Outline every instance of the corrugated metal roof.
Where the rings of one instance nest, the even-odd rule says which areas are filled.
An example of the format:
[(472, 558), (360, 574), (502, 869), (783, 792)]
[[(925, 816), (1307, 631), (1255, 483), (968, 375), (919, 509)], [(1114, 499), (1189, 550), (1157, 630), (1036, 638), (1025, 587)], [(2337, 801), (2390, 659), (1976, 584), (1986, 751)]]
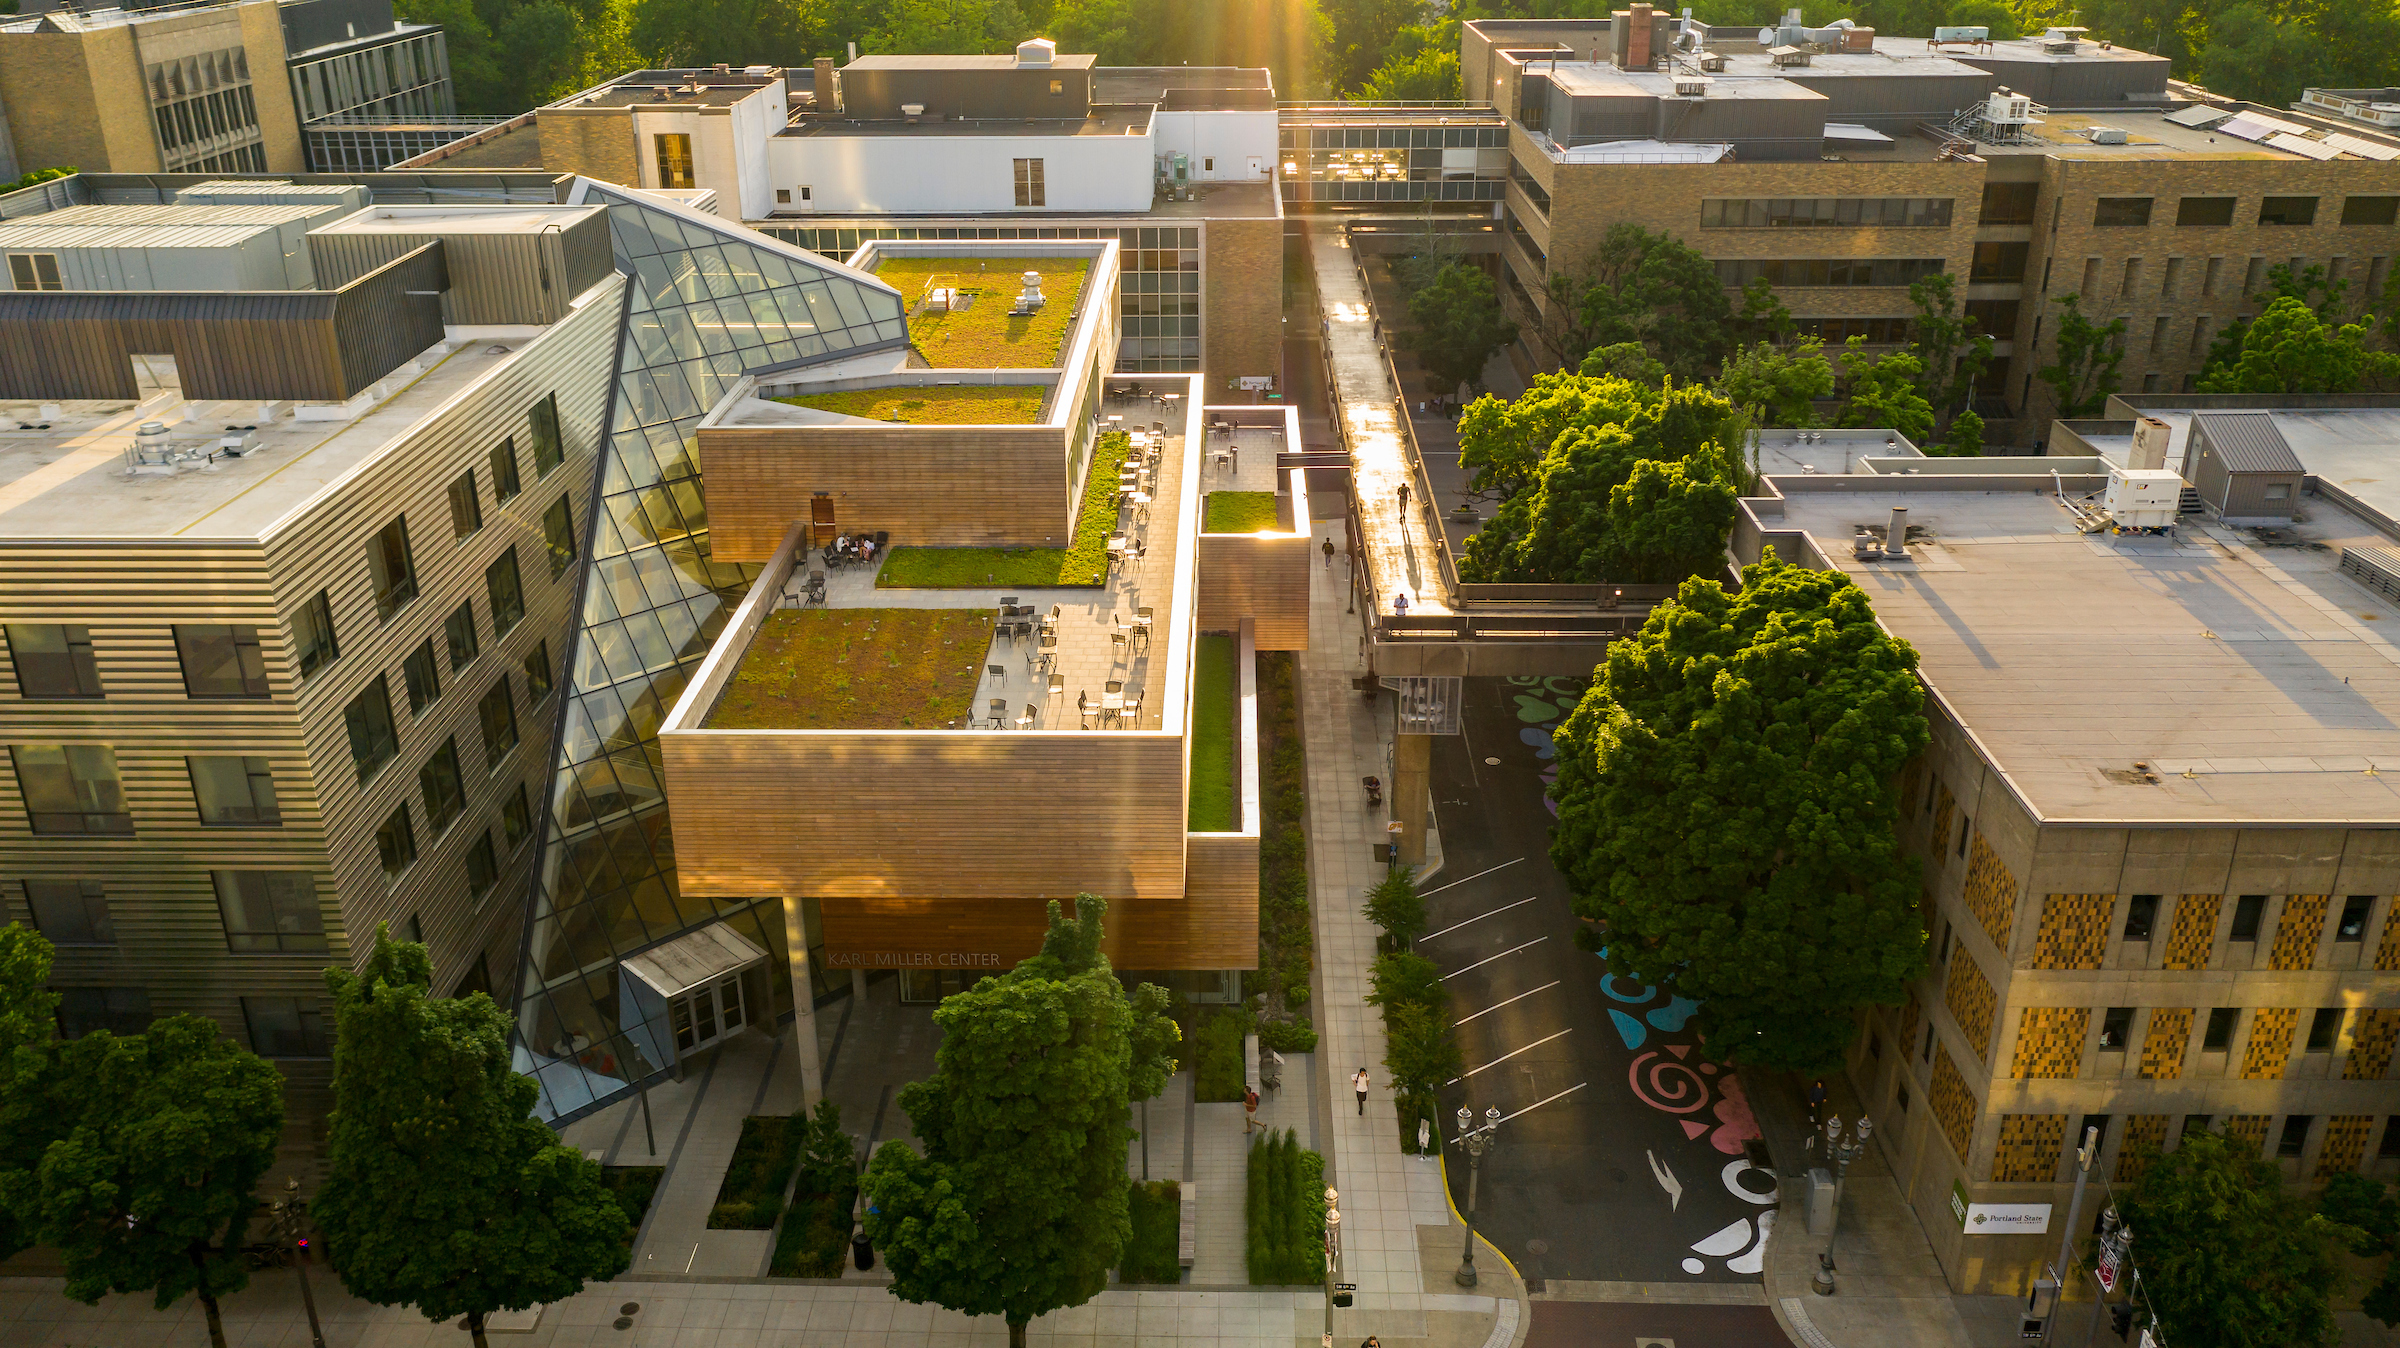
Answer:
[(288, 205), (272, 204), (125, 205), (92, 204), (67, 207), (28, 219), (27, 223), (42, 223), (58, 227), (269, 225), (308, 220), (340, 207), (341, 202), (329, 200), (321, 204)]
[(144, 226), (43, 226), (39, 218), (0, 225), (0, 249), (163, 248), (231, 248), (274, 230), (274, 225)]
[(2230, 472), (2299, 473), (2305, 469), (2268, 413), (2203, 413), (2194, 417), (2194, 424)]

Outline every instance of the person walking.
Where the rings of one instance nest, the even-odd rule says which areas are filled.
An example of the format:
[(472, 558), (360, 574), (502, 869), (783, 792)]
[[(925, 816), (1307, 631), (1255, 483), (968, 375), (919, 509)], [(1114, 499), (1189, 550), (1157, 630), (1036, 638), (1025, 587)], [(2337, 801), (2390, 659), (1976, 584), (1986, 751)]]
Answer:
[(1404, 618), (1408, 612), (1409, 602), (1405, 591), (1395, 592), (1393, 604), (1396, 615)]
[(1321, 549), (1324, 559), (1325, 570), (1330, 571), (1336, 554), (1336, 550), (1331, 539), (1327, 538), (1322, 542)]
[(1244, 1100), (1245, 1110), (1245, 1136), (1263, 1126), (1258, 1123), (1256, 1115), (1260, 1101), (1260, 1097), (1255, 1089), (1245, 1088)]
[(1369, 1088), (1369, 1076), (1363, 1065), (1354, 1076), (1353, 1085), (1358, 1104), (1358, 1113), (1362, 1118)]
[(1808, 1089), (1807, 1094), (1812, 1130), (1821, 1130), (1828, 1093), (1825, 1083), (1821, 1078), (1813, 1081)]

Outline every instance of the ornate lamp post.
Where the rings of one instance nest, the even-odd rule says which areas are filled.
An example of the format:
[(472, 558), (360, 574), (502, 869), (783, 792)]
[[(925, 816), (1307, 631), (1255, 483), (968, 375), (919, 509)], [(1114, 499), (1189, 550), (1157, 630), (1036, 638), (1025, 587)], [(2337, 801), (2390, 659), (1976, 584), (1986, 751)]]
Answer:
[(1472, 1109), (1461, 1106), (1457, 1112), (1458, 1137), (1454, 1140), (1466, 1151), (1470, 1161), (1470, 1182), (1467, 1208), (1465, 1213), (1466, 1233), (1462, 1262), (1454, 1277), (1457, 1285), (1470, 1288), (1477, 1285), (1478, 1277), (1473, 1260), (1474, 1230), (1480, 1162), (1481, 1156), (1494, 1145), (1500, 1114), (1496, 1107), (1488, 1108), (1483, 1126), (1475, 1127)]
[(304, 1233), (307, 1204), (299, 1195), (299, 1180), (290, 1176), (285, 1186), (285, 1196), (271, 1205), (271, 1228), (278, 1244), (292, 1247), (295, 1256), (293, 1266), (298, 1279), (310, 1325), (313, 1348), (326, 1348), (306, 1270), (308, 1250)]
[(1332, 1341), (1334, 1301), (1338, 1259), (1340, 1253), (1339, 1228), (1342, 1217), (1338, 1210), (1338, 1190), (1329, 1187), (1325, 1190), (1326, 1210), (1324, 1230), (1325, 1260), (1325, 1302), (1324, 1343), (1330, 1345)]
[(1846, 1141), (1843, 1136), (1843, 1125), (1839, 1116), (1828, 1116), (1824, 1126), (1826, 1156), (1834, 1164), (1836, 1181), (1833, 1219), (1830, 1224), (1827, 1250), (1830, 1255), (1838, 1225), (1847, 1166), (1864, 1155), (1873, 1127), (1870, 1117), (1862, 1115), (1856, 1122), (1854, 1136)]

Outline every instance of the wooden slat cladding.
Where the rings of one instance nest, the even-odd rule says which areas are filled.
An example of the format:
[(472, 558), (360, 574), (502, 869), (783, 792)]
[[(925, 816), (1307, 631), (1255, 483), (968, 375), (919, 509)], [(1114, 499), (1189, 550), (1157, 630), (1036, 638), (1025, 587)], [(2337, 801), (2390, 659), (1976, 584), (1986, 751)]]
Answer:
[(308, 235), (308, 246), (321, 283), (328, 286), (363, 276), (412, 251), (431, 245), (444, 253), (449, 271), (441, 307), (447, 322), (466, 325), (508, 325), (555, 322), (565, 315), (569, 301), (613, 270), (606, 213), (596, 207), (568, 228), (535, 232), (476, 232), (471, 217), (462, 223), (452, 213), (428, 219), (422, 231), (368, 232), (319, 232)]
[(441, 295), (451, 286), (443, 246), (437, 242), (418, 247), (341, 287), (334, 295), (332, 327), (341, 362), (346, 399), (442, 339)]
[[(1029, 898), (827, 898), (819, 900), (827, 963), (834, 968), (939, 968), (1000, 973), (1038, 951), (1046, 925), (1046, 900)], [(1146, 970), (1252, 968), (1256, 966), (1255, 860), (1249, 908), (1182, 897), (1126, 901), (1110, 894), (1103, 949), (1115, 967)], [(1063, 908), (1071, 911), (1073, 895), (1058, 896)]]
[(720, 562), (765, 562), (792, 521), (809, 518), (814, 493), (832, 493), (838, 526), (845, 531), (889, 532), (892, 545), (957, 546), (1065, 546), (1071, 533), (1072, 490), (1066, 471), (1068, 429), (1039, 426), (890, 426), (867, 427), (703, 427), (698, 434), (700, 465), (708, 486), (713, 552)]
[(1198, 562), (1198, 605), (1196, 621), (1200, 630), (1235, 629), (1243, 618), (1254, 619), (1257, 650), (1305, 650), (1308, 645), (1310, 538), (1309, 534), (1251, 535), (1202, 534), (1195, 540)]
[(922, 732), (668, 731), (660, 734), (681, 888), (700, 896), (873, 897), (1062, 897), (1086, 890), (1135, 902), (1182, 895), (1184, 890), (1185, 748), (1182, 736), (1109, 732)]

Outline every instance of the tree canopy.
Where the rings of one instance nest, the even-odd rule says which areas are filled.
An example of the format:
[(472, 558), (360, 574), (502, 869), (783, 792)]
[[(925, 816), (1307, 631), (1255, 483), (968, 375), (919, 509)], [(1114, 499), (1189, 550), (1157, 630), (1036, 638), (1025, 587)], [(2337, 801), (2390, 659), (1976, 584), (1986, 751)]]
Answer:
[(1925, 363), (1911, 346), (1874, 357), (1863, 352), (1863, 337), (1851, 337), (1842, 359), (1848, 394), (1836, 423), (1845, 428), (1893, 429), (1920, 445), (1928, 438), (1935, 425), (1935, 411), (1921, 392)]
[(2063, 419), (2095, 415), (2121, 386), (2118, 371), (2125, 354), (2126, 320), (2120, 317), (2100, 325), (2081, 313), (2079, 294), (2069, 293), (2058, 298), (2062, 309), (2054, 337), (2056, 361), (2035, 371), (2038, 378), (2053, 389), (2057, 401), (2056, 416)]
[(1836, 381), (1831, 362), (1823, 355), (1821, 341), (1810, 337), (1784, 346), (1766, 341), (1742, 346), (1729, 357), (1714, 387), (1734, 405), (1747, 409), (1760, 426), (1806, 428), (1816, 425), (1814, 401), (1832, 396)]
[(1639, 341), (1680, 380), (1698, 380), (1718, 365), (1734, 339), (1734, 312), (1713, 262), (1670, 233), (1649, 231), (1634, 222), (1618, 221), (1586, 258), (1564, 261), (1548, 278), (1551, 319), (1544, 335), (1565, 365), (1576, 366), (1592, 348)]
[(2186, 1130), (2176, 1150), (2151, 1159), (2129, 1197), (2117, 1200), (2165, 1340), (2179, 1348), (2243, 1348), (2268, 1343), (2284, 1348), (2321, 1348), (2341, 1342), (2329, 1302), (2345, 1276), (2336, 1251), (2358, 1233), (2319, 1214), (2286, 1190), (2275, 1165), (2260, 1159), (2255, 1146), (2212, 1133)]
[(1482, 389), (1484, 368), (1492, 355), (1516, 339), (1519, 327), (1503, 316), (1492, 278), (1478, 267), (1452, 262), (1407, 301), (1412, 326), (1399, 340), (1427, 369), (1437, 390), (1449, 397), (1463, 384)]
[(56, 996), (47, 987), (52, 965), (52, 944), (29, 926), (11, 923), (0, 927), (0, 1259), (4, 1259), (33, 1243), (31, 1206), (41, 1154), (59, 1133), (58, 1112), (46, 1096), (54, 1050)]
[(481, 992), (460, 999), (430, 996), (431, 964), (423, 945), (394, 941), (379, 927), (374, 950), (361, 973), (328, 968), (325, 979), (336, 1001), (338, 1027), (326, 1178), (312, 1209), (330, 1260), (353, 1295), (379, 1305), (414, 1305), (431, 1321), (465, 1316), (477, 1348), (483, 1348), (485, 1316), (563, 1299), (627, 1268), (627, 1222), (623, 1209), (600, 1182), (600, 1169), (531, 1115), (538, 1094), (534, 1081), (512, 1070), (508, 1046), (511, 1018)]
[(2200, 392), (2278, 395), (2350, 392), (2359, 386), (2373, 356), (2389, 357), (2389, 353), (2371, 353), (2365, 348), (2371, 330), (2362, 324), (2329, 325), (2300, 298), (2286, 296), (2274, 299), (2256, 319), (2234, 331), (2239, 353), (2204, 373), (2196, 385)]
[(1454, 13), (1429, 24), (1413, 24), (1397, 30), (1381, 61), (1355, 94), (1363, 100), (1427, 102), (1461, 99), (1460, 46), (1460, 24)]
[(1723, 1061), (1806, 1072), (1838, 1064), (1863, 1004), (1896, 1004), (1925, 963), (1917, 862), (1901, 854), (1895, 835), (1897, 772), (1928, 740), (1914, 650), (1879, 629), (1866, 596), (1845, 575), (1790, 566), (1770, 556), (1744, 569), (1738, 594), (1697, 576), (1652, 613), (1637, 637), (1612, 643), (1594, 684), (1557, 734), (1559, 809), (1551, 856), (1572, 887), (1577, 915), (1600, 922), (1610, 968), (1694, 1000), (1706, 1052)]
[(1171, 1070), (1177, 1033), (1164, 990), (1144, 983), (1129, 998), (1101, 952), (1104, 900), (1084, 893), (1071, 919), (1052, 901), (1042, 950), (1007, 973), (945, 999), (934, 1015), (943, 1032), (933, 1078), (905, 1086), (899, 1096), (924, 1152), (901, 1141), (878, 1149), (863, 1179), (872, 1203), (864, 1225), (892, 1273), (894, 1295), (975, 1315), (1004, 1316), (1014, 1348), (1022, 1348), (1031, 1318), (1084, 1303), (1104, 1288), (1130, 1230), (1126, 1198), (1129, 1101), (1156, 1095)]

